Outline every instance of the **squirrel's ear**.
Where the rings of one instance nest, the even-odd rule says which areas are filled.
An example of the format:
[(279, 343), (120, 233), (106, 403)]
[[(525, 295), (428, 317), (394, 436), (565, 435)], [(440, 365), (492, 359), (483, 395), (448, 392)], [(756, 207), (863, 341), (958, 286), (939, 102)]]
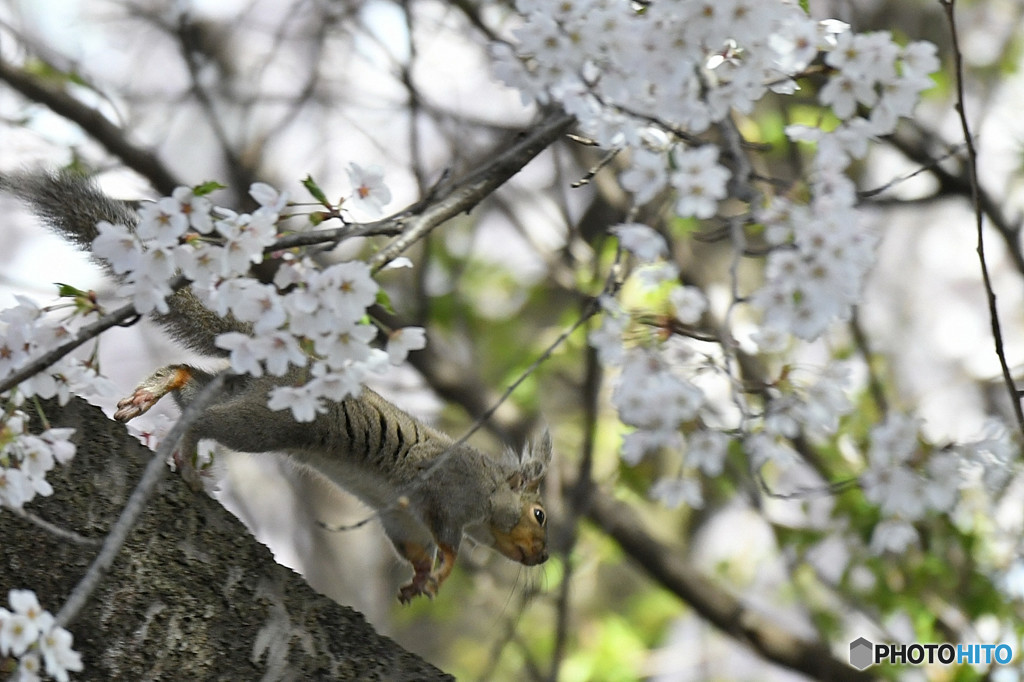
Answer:
[(539, 438), (526, 448), (517, 469), (508, 479), (509, 485), (516, 490), (537, 490), (544, 475), (552, 453), (552, 444), (549, 430), (545, 428)]

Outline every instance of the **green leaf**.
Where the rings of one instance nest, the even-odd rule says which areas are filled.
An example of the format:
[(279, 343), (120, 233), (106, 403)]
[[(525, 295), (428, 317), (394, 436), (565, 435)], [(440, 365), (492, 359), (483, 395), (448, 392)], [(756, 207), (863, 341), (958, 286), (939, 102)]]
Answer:
[(52, 64), (48, 62), (38, 59), (28, 59), (23, 66), (24, 71), (29, 74), (53, 84), (57, 84), (61, 86), (70, 83), (86, 87), (91, 87), (87, 81), (78, 73), (74, 71), (62, 71)]
[(386, 291), (382, 288), (377, 290), (376, 303), (385, 309), (389, 313), (396, 314), (391, 302), (390, 298)]
[(227, 188), (226, 186), (216, 181), (210, 180), (212, 181), (207, 181), (193, 187), (192, 189), (194, 196), (204, 196), (218, 190)]
[(69, 284), (61, 283), (58, 282), (54, 284), (58, 287), (58, 296), (62, 298), (74, 298), (88, 296), (88, 292), (82, 290)]
[(316, 200), (330, 209), (330, 204), (324, 192), (312, 177), (311, 175), (307, 175), (307, 177), (302, 181), (304, 186)]
[(71, 299), (70, 305), (75, 309), (75, 314), (80, 314), (84, 315), (101, 311), (101, 309), (96, 299), (95, 292), (82, 290), (72, 285), (61, 283), (55, 283), (58, 289), (58, 297), (65, 299)]

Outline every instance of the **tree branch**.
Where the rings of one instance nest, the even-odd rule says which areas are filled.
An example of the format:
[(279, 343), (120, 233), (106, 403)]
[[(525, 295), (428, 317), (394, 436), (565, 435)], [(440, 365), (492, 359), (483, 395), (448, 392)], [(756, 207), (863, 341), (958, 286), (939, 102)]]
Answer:
[(0, 79), (29, 100), (42, 104), (56, 113), (79, 126), (127, 166), (146, 178), (161, 194), (169, 196), (175, 188), (184, 184), (175, 177), (156, 155), (129, 142), (123, 129), (112, 123), (99, 111), (80, 102), (65, 92), (45, 85), (38, 79), (0, 59)]
[(875, 679), (872, 675), (856, 670), (834, 657), (826, 644), (807, 640), (787, 631), (752, 609), (693, 568), (681, 558), (683, 551), (664, 544), (649, 534), (646, 526), (629, 505), (618, 501), (607, 494), (593, 494), (587, 510), (588, 517), (621, 546), (626, 553), (656, 581), (690, 605), (698, 614), (725, 634), (749, 646), (767, 660), (816, 679), (840, 682), (864, 682)]
[(457, 215), (470, 210), (507, 181), (569, 129), (575, 120), (574, 116), (559, 112), (550, 115), (522, 138), (466, 178), (438, 191), (434, 200), (409, 217), (403, 226), (401, 234), (370, 259), (370, 264), (376, 272), (437, 226)]
[[(954, 146), (944, 141), (937, 132), (928, 128), (919, 121), (909, 121), (904, 124), (901, 131), (883, 139), (909, 159), (921, 165), (923, 170), (930, 172), (939, 182), (938, 195), (958, 195), (973, 199), (976, 189), (977, 204), (1005, 243), (1008, 254), (1018, 272), (1024, 274), (1024, 255), (1019, 244), (1020, 230), (1020, 221), (1015, 222), (1005, 215), (996, 199), (979, 184), (973, 188), (968, 172), (962, 168), (952, 171), (942, 166), (940, 162), (951, 155), (950, 150)], [(940, 153), (933, 152), (929, 147), (944, 150)], [(913, 135), (902, 130), (913, 130)], [(914, 171), (908, 178), (920, 171)]]
[[(89, 340), (116, 326), (130, 326), (139, 315), (135, 310), (133, 303), (123, 305), (112, 312), (103, 315), (98, 319), (80, 329), (72, 338), (31, 361), (16, 371), (9, 374), (0, 381), (0, 393), (5, 392), (58, 361)], [(172, 291), (178, 291), (189, 282), (183, 275), (177, 275), (169, 284)]]

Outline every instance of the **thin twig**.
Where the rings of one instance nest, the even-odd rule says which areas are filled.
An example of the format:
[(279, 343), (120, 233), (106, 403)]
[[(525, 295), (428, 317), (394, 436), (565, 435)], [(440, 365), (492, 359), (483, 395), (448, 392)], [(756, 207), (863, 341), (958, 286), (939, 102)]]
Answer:
[(512, 382), (493, 404), (478, 417), (466, 432), (435, 459), (429, 467), (425, 468), (399, 497), (399, 501), (405, 498), (408, 493), (422, 485), (440, 468), (455, 449), (465, 443), (476, 431), (480, 429), (497, 410), (528, 377), (544, 362), (552, 355), (554, 351), (588, 320), (601, 310), (598, 300), (594, 299), (583, 311), (578, 319), (541, 353), (520, 375), (516, 380)]
[(370, 264), (376, 272), (437, 226), (462, 213), (469, 211), (514, 175), (568, 129), (575, 119), (567, 114), (553, 114), (507, 148), (494, 150), (487, 155), (491, 160), (464, 178), (450, 183), (447, 170), (423, 199), (386, 218), (368, 223), (350, 224), (337, 228), (289, 235), (280, 239), (267, 248), (267, 252), (339, 241), (355, 237), (378, 236), (395, 236), (394, 240), (371, 258)]
[(881, 185), (868, 190), (862, 190), (857, 192), (857, 197), (862, 200), (872, 198), (885, 192), (900, 184), (926, 172), (934, 172), (944, 160), (957, 156), (960, 152), (962, 145), (957, 145), (950, 148), (946, 153), (939, 157), (932, 159), (926, 164), (920, 166), (915, 170), (900, 176), (896, 177)]
[(76, 544), (90, 546), (88, 545), (100, 546), (104, 540), (97, 538), (89, 538), (45, 520), (37, 515), (19, 508), (9, 507), (4, 507), (10, 512), (24, 520), (63, 540)]
[(855, 478), (844, 479), (837, 481), (824, 483), (819, 486), (799, 486), (788, 492), (779, 492), (772, 489), (765, 478), (762, 465), (756, 469), (755, 476), (761, 489), (769, 498), (784, 500), (795, 500), (814, 499), (822, 497), (837, 495), (854, 488), (859, 484), (859, 479)]
[(571, 187), (575, 189), (582, 187), (590, 183), (600, 170), (607, 166), (623, 150), (620, 146), (607, 151), (598, 162), (591, 167), (580, 179), (571, 183)]
[[(49, 351), (0, 381), (0, 393), (5, 392), (58, 361), (89, 340), (98, 336), (110, 328), (117, 326), (122, 326), (125, 322), (138, 315), (133, 304), (129, 303), (106, 315), (86, 326), (81, 328), (74, 337)], [(186, 285), (188, 281), (185, 277), (178, 275), (170, 284), (172, 291), (176, 291)]]
[(515, 608), (515, 612), (505, 619), (504, 629), (501, 635), (494, 640), (487, 659), (488, 663), (476, 678), (480, 682), (488, 682), (494, 679), (497, 668), (501, 661), (503, 651), (511, 644), (515, 642), (523, 614), (535, 597), (539, 594), (539, 590), (533, 585), (527, 585), (521, 591), (516, 604), (511, 605), (512, 595), (511, 593), (505, 608)]
[(153, 492), (165, 473), (168, 459), (189, 427), (204, 411), (222, 389), (229, 372), (221, 372), (212, 379), (183, 410), (180, 417), (165, 438), (147, 466), (141, 478), (117, 520), (104, 540), (102, 548), (83, 577), (76, 586), (56, 616), (56, 624), (64, 626), (71, 622), (82, 609), (113, 563)]
[(954, 60), (956, 101), (955, 108), (958, 113), (967, 150), (967, 167), (971, 188), (971, 199), (974, 210), (977, 236), (977, 252), (990, 315), (992, 335), (1003, 378), (1020, 432), (1024, 435), (1024, 413), (1019, 395), (1006, 358), (995, 294), (986, 257), (984, 237), (984, 215), (980, 201), (977, 171), (977, 153), (966, 112), (964, 92), (963, 62), (955, 19), (954, 0), (940, 0), (946, 14), (950, 30)]
[[(937, 196), (961, 195), (972, 197), (972, 183), (962, 168), (950, 170), (935, 162), (930, 148), (947, 149), (953, 146), (944, 141), (939, 133), (928, 128), (918, 121), (907, 121), (902, 130), (914, 132), (915, 140), (908, 133), (897, 133), (883, 139), (909, 159), (927, 167), (939, 184)], [(1024, 255), (1020, 246), (1021, 218), (1010, 219), (1003, 211), (995, 197), (979, 183), (975, 185), (978, 197), (978, 202), (990, 225), (998, 232), (1017, 271), (1024, 274)]]
[(462, 181), (440, 192), (435, 202), (423, 208), (421, 212), (411, 217), (399, 236), (373, 256), (369, 262), (375, 273), (438, 225), (459, 214), (470, 210), (516, 174), (528, 163), (568, 130), (575, 120), (573, 116), (559, 112), (553, 114), (536, 126), (526, 135)]

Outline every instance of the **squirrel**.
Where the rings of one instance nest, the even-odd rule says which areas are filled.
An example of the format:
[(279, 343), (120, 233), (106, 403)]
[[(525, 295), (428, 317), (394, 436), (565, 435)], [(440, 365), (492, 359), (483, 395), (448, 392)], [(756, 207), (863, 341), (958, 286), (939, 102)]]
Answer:
[[(397, 598), (404, 604), (421, 594), (433, 598), (452, 571), (463, 535), (527, 566), (540, 564), (548, 558), (546, 537), (547, 517), (538, 489), (551, 456), (551, 440), (547, 432), (518, 459), (513, 453), (497, 460), (424, 424), (364, 386), (360, 396), (332, 402), (311, 422), (296, 422), (289, 412), (271, 410), (266, 403), (270, 388), (303, 381), (299, 367), (280, 377), (233, 377), (214, 403), (193, 423), (178, 449), (188, 462), (201, 439), (211, 439), (232, 450), (251, 453), (281, 452), (356, 496), (376, 511), (384, 530), (399, 555), (410, 563), (414, 572), (411, 582), (401, 587)], [(0, 175), (0, 188), (26, 201), (56, 233), (87, 252), (97, 233), (96, 223), (103, 220), (134, 228), (138, 220), (134, 204), (109, 198), (91, 180), (69, 171)], [(251, 327), (229, 316), (221, 317), (203, 305), (187, 286), (168, 297), (168, 312), (151, 316), (180, 343), (206, 356), (225, 356), (227, 352), (215, 345), (217, 334), (233, 331), (252, 333)], [(162, 368), (140, 383), (131, 395), (119, 402), (114, 418), (126, 422), (146, 411), (169, 392), (180, 407), (187, 406), (214, 375), (193, 366), (178, 364)]]

